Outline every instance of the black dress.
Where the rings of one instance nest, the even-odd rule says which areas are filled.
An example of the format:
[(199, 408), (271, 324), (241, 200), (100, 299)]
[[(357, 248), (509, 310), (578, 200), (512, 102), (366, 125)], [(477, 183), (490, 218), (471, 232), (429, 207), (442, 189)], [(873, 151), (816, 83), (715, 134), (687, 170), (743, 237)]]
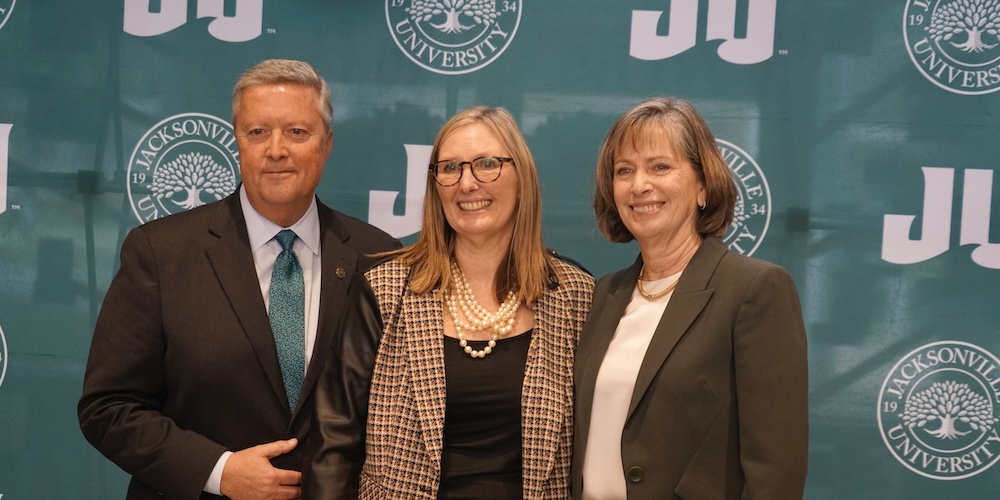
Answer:
[[(521, 392), (532, 330), (522, 334), (498, 340), (493, 352), (484, 358), (473, 358), (464, 352), (457, 339), (445, 336), (444, 353), (446, 376), (446, 407), (441, 466), (441, 478), (438, 499), (513, 500), (522, 498)], [(486, 346), (486, 341), (468, 341), (471, 348), (479, 350)]]

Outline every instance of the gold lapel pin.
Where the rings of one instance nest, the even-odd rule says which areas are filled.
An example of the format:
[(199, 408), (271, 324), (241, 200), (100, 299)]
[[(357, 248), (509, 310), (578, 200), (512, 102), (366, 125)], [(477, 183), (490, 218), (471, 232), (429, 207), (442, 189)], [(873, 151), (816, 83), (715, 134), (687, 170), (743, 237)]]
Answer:
[(338, 278), (343, 279), (345, 278), (347, 274), (345, 270), (341, 267), (337, 267), (335, 272)]

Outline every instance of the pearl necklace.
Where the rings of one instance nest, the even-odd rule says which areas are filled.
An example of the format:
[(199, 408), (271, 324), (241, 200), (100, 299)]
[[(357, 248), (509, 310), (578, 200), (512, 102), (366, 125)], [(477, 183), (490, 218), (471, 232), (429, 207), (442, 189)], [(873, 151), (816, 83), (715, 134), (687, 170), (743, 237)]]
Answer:
[[(504, 301), (495, 313), (490, 313), (479, 304), (463, 274), (456, 262), (451, 261), (452, 291), (445, 301), (459, 340), (459, 345), (463, 348), (464, 352), (474, 358), (482, 358), (491, 353), (496, 346), (496, 340), (500, 337), (508, 335), (513, 328), (519, 304), (517, 295), (513, 290), (509, 291)], [(464, 332), (484, 331), (489, 329), (493, 333), (485, 348), (481, 350), (473, 349), (464, 337)], [(462, 315), (457, 314), (460, 309)]]
[(637, 289), (642, 297), (650, 301), (654, 301), (666, 295), (675, 289), (679, 281), (679, 278), (664, 289), (658, 292), (652, 293), (646, 292), (643, 287), (642, 280), (644, 272), (644, 265), (640, 271), (637, 281)]

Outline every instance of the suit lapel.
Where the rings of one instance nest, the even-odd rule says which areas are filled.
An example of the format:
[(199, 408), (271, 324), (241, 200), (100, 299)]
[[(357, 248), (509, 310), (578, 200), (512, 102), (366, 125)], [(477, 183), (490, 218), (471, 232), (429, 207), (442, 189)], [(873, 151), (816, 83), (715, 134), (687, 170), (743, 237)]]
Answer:
[(410, 371), (412, 391), (416, 412), (424, 442), (432, 463), (440, 464), (443, 444), (443, 433), (446, 405), (446, 384), (442, 332), (444, 331), (442, 302), (440, 292), (436, 290), (422, 295), (406, 292), (404, 296), (403, 310), (407, 314), (403, 317)]
[(674, 348), (706, 306), (715, 290), (706, 288), (720, 260), (726, 251), (725, 245), (715, 237), (707, 237), (682, 274), (676, 290), (670, 300), (662, 318), (657, 326), (639, 370), (633, 392), (627, 418), (631, 416), (646, 393), (650, 385)]
[(584, 359), (577, 359), (578, 367), (577, 373), (585, 378), (584, 382), (591, 383), (595, 381), (607, 350), (614, 335), (618, 325), (630, 301), (642, 263), (640, 256), (633, 265), (626, 269), (609, 277), (608, 294), (602, 298), (598, 297), (593, 304), (583, 333), (581, 333), (581, 342), (587, 342), (593, 344), (588, 346), (588, 356)]
[(337, 220), (333, 211), (317, 201), (321, 239), (321, 275), (320, 298), (316, 336), (312, 354), (300, 394), (296, 415), (304, 402), (310, 397), (328, 357), (335, 331), (343, 314), (350, 278), (357, 271), (358, 253), (346, 245), (349, 234)]
[[(574, 384), (579, 390), (575, 404), (575, 418), (579, 422), (576, 429), (589, 429), (596, 379), (607, 350), (631, 297), (642, 262), (640, 257), (633, 265), (622, 271), (604, 278), (595, 291), (595, 299), (580, 337), (580, 347), (577, 353), (574, 372), (575, 378)], [(587, 432), (578, 434), (576, 441), (581, 449), (576, 456), (582, 456), (587, 444)], [(607, 286), (607, 294), (601, 290)]]
[(282, 402), (286, 401), (275, 345), (256, 274), (248, 237), (237, 192), (218, 205), (218, 214), (208, 230), (219, 238), (218, 243), (205, 249), (208, 259), (257, 357), (261, 367), (269, 380), (275, 395)]
[(522, 414), (522, 438), (525, 469), (523, 473), (525, 497), (530, 497), (529, 493), (543, 491), (543, 484), (553, 470), (559, 448), (565, 412), (571, 411), (561, 383), (570, 381), (559, 377), (571, 377), (573, 363), (559, 363), (560, 353), (572, 348), (572, 335), (558, 335), (558, 329), (551, 320), (560, 316), (554, 297), (560, 290), (549, 290), (535, 303), (535, 322), (526, 362), (521, 398)]

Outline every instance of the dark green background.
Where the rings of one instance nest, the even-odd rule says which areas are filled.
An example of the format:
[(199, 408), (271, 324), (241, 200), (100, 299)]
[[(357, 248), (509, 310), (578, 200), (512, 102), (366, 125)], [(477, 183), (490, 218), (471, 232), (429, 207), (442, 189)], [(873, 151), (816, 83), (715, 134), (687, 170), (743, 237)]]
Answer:
[[(636, 247), (607, 243), (595, 229), (591, 205), (594, 159), (606, 131), (618, 114), (645, 97), (664, 93), (690, 99), (702, 112), (717, 136), (745, 149), (765, 171), (772, 196), (772, 217), (766, 238), (754, 255), (786, 266), (799, 286), (810, 343), (811, 444), (806, 498), (987, 498), (1000, 490), (1000, 467), (961, 481), (928, 480), (904, 468), (885, 448), (876, 421), (876, 402), (884, 376), (906, 353), (935, 340), (961, 340), (1000, 355), (997, 271), (976, 265), (958, 242), (962, 170), (997, 167), (1000, 95), (962, 96), (941, 89), (924, 78), (909, 58), (903, 39), (904, 0), (778, 0), (773, 57), (759, 64), (736, 65), (717, 56), (718, 41), (705, 41), (706, 0), (701, 1), (697, 46), (662, 62), (628, 57), (631, 10), (668, 10), (669, 0), (528, 0), (515, 38), (501, 57), (478, 72), (454, 76), (435, 74), (415, 65), (395, 46), (385, 22), (385, 1), (265, 1), (262, 36), (245, 43), (222, 42), (207, 33), (208, 20), (195, 20), (193, 0), (187, 25), (157, 37), (141, 38), (123, 33), (122, 1), (18, 0), (0, 32), (0, 123), (10, 123), (8, 205), (0, 217), (0, 326), (7, 340), (9, 360), (0, 392), (0, 494), (6, 499), (122, 498), (128, 477), (83, 441), (74, 412), (96, 313), (118, 262), (117, 251), (126, 232), (138, 224), (125, 193), (127, 162), (137, 142), (151, 126), (172, 115), (198, 112), (228, 119), (232, 85), (241, 72), (263, 58), (301, 58), (314, 64), (331, 84), (335, 108), (335, 146), (318, 193), (327, 204), (366, 220), (369, 190), (405, 191), (405, 144), (429, 144), (446, 117), (474, 103), (507, 107), (521, 123), (540, 170), (547, 245), (580, 261), (598, 276), (632, 263)], [(955, 168), (956, 184), (951, 251), (923, 263), (898, 266), (881, 260), (883, 216), (923, 213), (923, 166)], [(740, 0), (740, 10), (755, 0)]]

